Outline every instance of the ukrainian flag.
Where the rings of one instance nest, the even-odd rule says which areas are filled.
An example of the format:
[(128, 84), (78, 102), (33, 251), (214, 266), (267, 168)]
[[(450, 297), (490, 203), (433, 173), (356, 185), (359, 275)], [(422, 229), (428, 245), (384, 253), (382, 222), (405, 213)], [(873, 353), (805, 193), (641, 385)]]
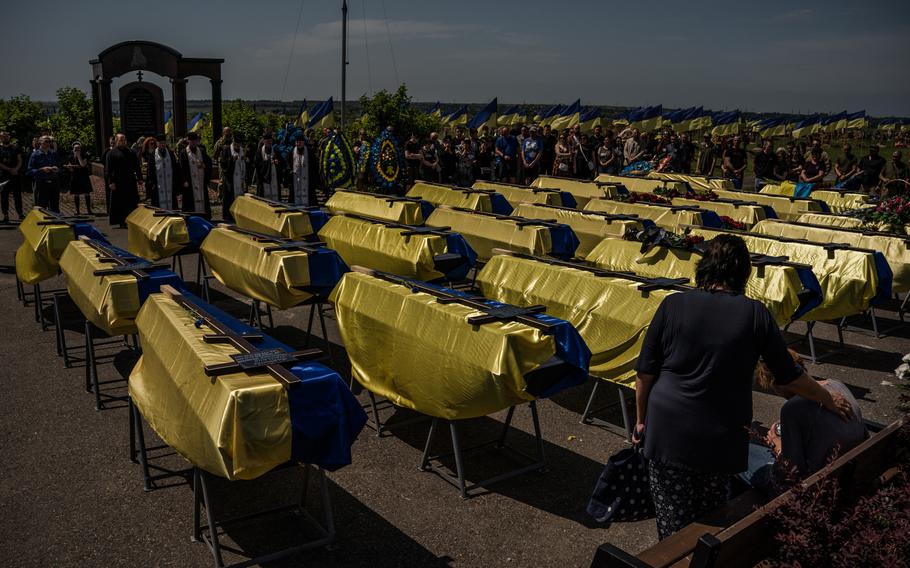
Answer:
[(716, 136), (737, 134), (740, 132), (741, 124), (740, 120), (741, 116), (739, 110), (717, 113), (712, 116), (712, 123), (714, 126), (712, 130), (712, 135)]
[(552, 125), (553, 121), (560, 117), (561, 112), (566, 108), (562, 105), (554, 105), (544, 114), (540, 121), (540, 126), (542, 127), (546, 125)]
[(570, 128), (579, 123), (581, 110), (580, 99), (578, 99), (571, 105), (563, 109), (560, 113), (559, 117), (555, 118), (551, 123), (551, 128), (559, 130)]
[(673, 120), (673, 126), (675, 131), (679, 133), (688, 132), (698, 129), (701, 117), (704, 110), (703, 107), (694, 107), (680, 112), (679, 120)]
[(713, 113), (700, 107), (699, 116), (693, 120), (693, 130), (698, 130), (710, 128), (713, 126)]
[(299, 110), (298, 115), (293, 125), (300, 128), (305, 128), (309, 120), (309, 112), (307, 106), (307, 101), (304, 99)]
[(628, 118), (631, 126), (643, 132), (652, 131), (661, 127), (662, 123), (662, 105), (647, 107), (641, 107), (629, 113)]
[(311, 114), (307, 127), (310, 128), (331, 128), (335, 126), (334, 115), (334, 106), (332, 96), (329, 99), (316, 107)]
[(513, 105), (498, 117), (497, 124), (500, 126), (516, 126), (524, 122), (525, 115), (520, 106)]
[(555, 105), (548, 110), (541, 113), (536, 114), (533, 118), (533, 122), (540, 124), (543, 119), (553, 116), (561, 107), (560, 105)]
[(468, 120), (467, 113), (467, 106), (463, 106), (452, 113), (445, 118), (442, 122), (443, 124), (455, 126), (462, 126), (466, 125)]
[(821, 130), (820, 118), (819, 115), (814, 115), (797, 123), (791, 133), (793, 138), (799, 138), (805, 136), (809, 136), (818, 132)]
[(173, 137), (174, 124), (173, 115), (170, 111), (165, 115), (164, 128), (164, 133), (166, 137)]
[(882, 119), (878, 124), (878, 129), (884, 131), (893, 131), (897, 129), (899, 125), (899, 121), (896, 119)]
[(778, 119), (769, 119), (769, 121), (759, 127), (759, 133), (762, 138), (771, 138), (779, 136), (786, 136), (788, 125), (785, 119), (780, 118)]
[(862, 129), (866, 127), (867, 123), (866, 118), (866, 114), (865, 110), (863, 110), (858, 112), (846, 115), (846, 129)]
[(466, 124), (471, 129), (481, 130), (480, 129), (485, 126), (491, 130), (495, 129), (497, 125), (498, 111), (498, 102), (497, 98), (494, 98)]
[(820, 130), (831, 133), (844, 129), (846, 124), (845, 120), (847, 115), (846, 111), (821, 119), (820, 124)]
[(199, 112), (191, 119), (187, 126), (187, 132), (194, 132), (198, 131), (201, 127), (203, 120), (203, 113)]
[(599, 108), (592, 108), (581, 114), (579, 119), (581, 127), (581, 131), (584, 133), (591, 133), (595, 127), (602, 125), (601, 112)]
[(429, 113), (428, 112), (429, 116), (439, 119), (443, 119), (443, 109), (441, 104), (438, 100), (437, 102)]

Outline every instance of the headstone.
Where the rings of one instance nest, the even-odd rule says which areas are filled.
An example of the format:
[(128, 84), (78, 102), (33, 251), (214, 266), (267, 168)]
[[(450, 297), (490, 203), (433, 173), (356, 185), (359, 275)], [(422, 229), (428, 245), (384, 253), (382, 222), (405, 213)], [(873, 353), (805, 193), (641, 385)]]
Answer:
[(122, 86), (119, 91), (121, 128), (130, 143), (136, 141), (139, 137), (156, 135), (164, 132), (164, 99), (162, 89), (155, 84), (139, 81), (135, 81)]

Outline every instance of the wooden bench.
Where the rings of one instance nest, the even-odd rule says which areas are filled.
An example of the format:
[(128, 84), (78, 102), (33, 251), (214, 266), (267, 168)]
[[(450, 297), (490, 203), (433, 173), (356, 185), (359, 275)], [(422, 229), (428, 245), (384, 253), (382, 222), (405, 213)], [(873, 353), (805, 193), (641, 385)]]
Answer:
[[(751, 568), (768, 556), (773, 549), (773, 536), (769, 522), (770, 516), (793, 499), (793, 492), (789, 490), (768, 503), (758, 491), (750, 490), (738, 496), (723, 507), (686, 527), (636, 556), (628, 553), (607, 542), (597, 548), (591, 568), (707, 568), (718, 567), (731, 568)], [(885, 427), (867, 422), (867, 428), (875, 434), (802, 482), (803, 487), (810, 487), (832, 476), (838, 476), (844, 487), (857, 494), (865, 494), (888, 482), (898, 472), (894, 465), (896, 435), (907, 419), (903, 418)]]

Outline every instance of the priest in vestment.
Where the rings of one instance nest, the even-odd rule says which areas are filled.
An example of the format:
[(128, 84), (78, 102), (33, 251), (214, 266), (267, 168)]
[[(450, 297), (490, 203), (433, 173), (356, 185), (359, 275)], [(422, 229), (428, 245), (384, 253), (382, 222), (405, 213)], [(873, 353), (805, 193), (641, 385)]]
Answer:
[(315, 184), (311, 182), (311, 176), (316, 175), (315, 156), (307, 145), (305, 137), (301, 135), (295, 139), (295, 146), (288, 159), (288, 166), (290, 170), (291, 184), (289, 201), (295, 205), (304, 206), (317, 206)]
[(153, 206), (162, 208), (175, 210), (179, 209), (178, 195), (180, 194), (182, 186), (181, 179), (181, 171), (176, 156), (172, 150), (168, 148), (165, 135), (157, 135), (157, 148), (148, 156), (145, 186), (146, 195)]
[(142, 179), (141, 167), (137, 156), (128, 146), (126, 136), (119, 132), (115, 138), (115, 146), (107, 153), (105, 165), (106, 181), (111, 193), (109, 212), (110, 225), (126, 229), (126, 217), (138, 206), (139, 200), (137, 181)]
[(182, 194), (182, 211), (187, 212), (192, 212), (207, 218), (211, 218), (211, 210), (208, 189), (212, 174), (212, 162), (206, 153), (203, 147), (199, 145), (199, 137), (197, 133), (191, 131), (187, 136), (187, 146), (178, 156), (181, 172), (183, 189)]
[(242, 146), (243, 140), (239, 133), (233, 136), (231, 143), (222, 147), (219, 159), (222, 182), (221, 186), (222, 196), (222, 217), (229, 222), (234, 222), (230, 209), (235, 198), (244, 194), (246, 189), (247, 166), (245, 153)]
[(263, 138), (263, 142), (254, 159), (254, 172), (258, 188), (258, 195), (262, 197), (276, 201), (280, 200), (281, 194), (280, 181), (282, 177), (283, 173), (281, 169), (282, 163), (280, 157), (273, 147), (273, 139), (271, 134), (266, 134)]

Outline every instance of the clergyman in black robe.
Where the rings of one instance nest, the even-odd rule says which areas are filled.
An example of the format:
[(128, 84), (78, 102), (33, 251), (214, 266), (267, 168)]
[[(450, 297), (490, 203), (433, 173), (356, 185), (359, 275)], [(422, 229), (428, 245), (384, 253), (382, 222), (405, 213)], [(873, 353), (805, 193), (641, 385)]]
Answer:
[(138, 206), (139, 198), (137, 181), (142, 178), (141, 168), (138, 157), (132, 151), (127, 144), (126, 136), (118, 133), (115, 139), (115, 147), (111, 149), (106, 158), (105, 170), (106, 180), (111, 192), (109, 213), (110, 225), (126, 228), (126, 217)]
[(145, 191), (152, 206), (175, 210), (179, 209), (178, 197), (182, 190), (182, 171), (174, 152), (167, 147), (166, 138), (161, 134), (157, 139), (157, 147), (149, 153), (146, 170)]

